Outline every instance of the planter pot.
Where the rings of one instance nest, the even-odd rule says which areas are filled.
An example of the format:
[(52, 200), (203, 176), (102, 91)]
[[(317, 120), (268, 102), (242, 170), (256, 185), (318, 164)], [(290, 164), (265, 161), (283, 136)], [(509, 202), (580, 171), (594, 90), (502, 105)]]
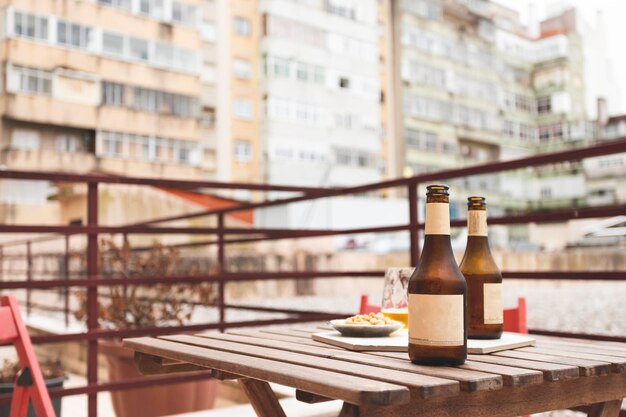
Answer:
[[(116, 391), (111, 392), (112, 403), (117, 417), (156, 417), (174, 414), (179, 414), (213, 408), (215, 400), (218, 381), (212, 380), (204, 380), (185, 383), (166, 385), (161, 385), (136, 389)], [(133, 352), (122, 347), (120, 343), (110, 342), (100, 342), (100, 352), (106, 357), (108, 365), (109, 381), (115, 382), (142, 377), (135, 365)]]
[[(58, 377), (45, 380), (45, 382), (47, 389), (56, 388), (62, 388), (66, 377)], [(59, 417), (61, 416), (61, 397), (51, 398), (55, 414)], [(11, 383), (2, 383), (0, 386), (0, 395), (13, 393), (14, 385)], [(10, 417), (10, 404), (5, 404), (0, 406), (0, 417)], [(28, 417), (37, 417), (30, 401), (27, 416)]]

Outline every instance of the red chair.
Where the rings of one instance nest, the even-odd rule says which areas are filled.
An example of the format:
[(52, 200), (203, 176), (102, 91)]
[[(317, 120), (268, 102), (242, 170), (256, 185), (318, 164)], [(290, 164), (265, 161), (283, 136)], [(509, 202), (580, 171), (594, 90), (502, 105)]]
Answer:
[(0, 344), (9, 342), (14, 344), (17, 352), (21, 369), (16, 379), (11, 404), (11, 410), (10, 417), (26, 417), (30, 400), (36, 413), (37, 417), (55, 417), (55, 413), (28, 333), (20, 315), (15, 298), (10, 296), (0, 297)]
[(526, 299), (523, 297), (518, 297), (518, 306), (514, 308), (504, 309), (504, 330), (510, 332), (524, 333), (528, 333), (527, 321), (526, 306)]
[(376, 305), (369, 304), (368, 301), (368, 295), (361, 295), (361, 302), (359, 310), (359, 314), (369, 314), (373, 312), (376, 313), (381, 311), (381, 307)]

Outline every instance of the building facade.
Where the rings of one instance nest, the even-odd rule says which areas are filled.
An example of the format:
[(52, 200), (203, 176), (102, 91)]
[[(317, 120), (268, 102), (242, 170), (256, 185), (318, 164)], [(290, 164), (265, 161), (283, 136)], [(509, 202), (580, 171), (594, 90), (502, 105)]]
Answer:
[[(395, 139), (398, 149), (395, 154), (397, 166), (403, 166), (403, 174), (407, 175), (523, 157), (537, 153), (591, 144), (595, 136), (595, 124), (589, 122), (585, 109), (585, 91), (583, 48), (578, 14), (573, 8), (541, 22), (536, 28), (523, 27), (516, 12), (488, 0), (398, 0), (393, 20), (398, 29), (399, 66), (396, 70), (402, 83), (396, 91), (402, 98), (401, 118)], [(478, 176), (451, 182), (461, 196), (479, 192), (489, 198), (496, 213), (535, 206), (568, 205), (586, 195), (583, 171), (581, 165), (568, 165), (546, 168), (533, 173), (515, 172), (492, 176)], [(459, 200), (452, 203), (453, 214), (464, 212), (465, 201)]]
[[(123, 175), (199, 179), (212, 176), (215, 170), (214, 135), (210, 116), (215, 106), (210, 97), (203, 97), (203, 88), (210, 88), (211, 80), (200, 76), (204, 67), (201, 30), (201, 2), (197, 0), (132, 0), (36, 1), (6, 0), (1, 3), (2, 37), (1, 55), (3, 88), (0, 103), (1, 125), (0, 130), (1, 164), (6, 169), (88, 172), (96, 171)], [(3, 203), (43, 205), (49, 195), (49, 185), (43, 182), (2, 182)]]
[(322, 186), (343, 186), (378, 181), (383, 175), (381, 113), (380, 42), (381, 30), (377, 0), (260, 0), (264, 31), (261, 46), (263, 76), (262, 92), (265, 117), (263, 128), (266, 160), (264, 176), (268, 182)]

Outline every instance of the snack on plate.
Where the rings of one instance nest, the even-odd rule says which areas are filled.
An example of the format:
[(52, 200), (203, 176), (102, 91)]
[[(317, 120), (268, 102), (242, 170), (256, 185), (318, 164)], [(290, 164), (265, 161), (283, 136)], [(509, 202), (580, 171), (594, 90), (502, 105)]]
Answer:
[(350, 317), (345, 320), (344, 324), (363, 325), (389, 325), (394, 324), (394, 322), (380, 313), (361, 314)]

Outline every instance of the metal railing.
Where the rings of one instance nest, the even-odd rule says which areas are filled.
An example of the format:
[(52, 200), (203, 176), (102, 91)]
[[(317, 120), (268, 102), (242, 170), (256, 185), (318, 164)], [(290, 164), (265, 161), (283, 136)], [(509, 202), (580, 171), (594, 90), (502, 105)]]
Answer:
[[(86, 293), (86, 332), (32, 336), (33, 343), (51, 343), (84, 340), (87, 344), (87, 386), (53, 391), (52, 396), (88, 394), (88, 416), (97, 417), (97, 393), (101, 392), (188, 381), (190, 377), (177, 375), (155, 376), (120, 382), (103, 383), (98, 380), (98, 339), (159, 335), (215, 329), (223, 331), (230, 328), (316, 321), (337, 317), (335, 313), (238, 305), (227, 303), (225, 288), (230, 283), (249, 281), (323, 279), (354, 277), (383, 277), (384, 271), (378, 270), (289, 271), (273, 272), (230, 272), (226, 260), (226, 249), (232, 245), (284, 239), (295, 239), (365, 233), (408, 232), (410, 239), (410, 264), (417, 265), (420, 254), (419, 230), (425, 228), (418, 215), (418, 185), (437, 180), (448, 180), (474, 175), (499, 173), (512, 170), (626, 152), (626, 138), (590, 147), (414, 176), (347, 188), (321, 188), (196, 181), (168, 180), (44, 172), (0, 171), (0, 179), (31, 180), (87, 184), (87, 220), (85, 225), (69, 226), (29, 225), (0, 225), (0, 234), (48, 234), (52, 235), (0, 244), (0, 290), (26, 290), (26, 312), (38, 307), (30, 295), (33, 290), (60, 289), (64, 298), (65, 321), (68, 322), (70, 289), (83, 288)], [(227, 214), (331, 197), (377, 191), (395, 187), (405, 187), (409, 222), (390, 226), (344, 229), (296, 229), (241, 227), (226, 227), (225, 218)], [(102, 329), (98, 323), (98, 288), (125, 285), (173, 284), (178, 283), (200, 284), (213, 283), (218, 286), (216, 307), (220, 314), (216, 322), (178, 326), (125, 329)], [(106, 226), (99, 223), (98, 202), (100, 184), (121, 184), (165, 187), (182, 190), (238, 189), (270, 192), (279, 191), (299, 194), (287, 197), (243, 204), (224, 208), (204, 210), (195, 213), (165, 217), (123, 226)], [(212, 239), (172, 245), (178, 247), (216, 246), (217, 273), (189, 276), (183, 275), (124, 278), (99, 275), (99, 238), (101, 234), (124, 235), (152, 234), (213, 235)], [(606, 217), (626, 214), (626, 203), (608, 206), (578, 207), (547, 211), (513, 214), (489, 218), (490, 225), (506, 225), (559, 222), (575, 219)], [(32, 244), (50, 239), (62, 239), (65, 250), (63, 275), (49, 279), (34, 278), (32, 267)], [(567, 271), (503, 271), (504, 279), (607, 280), (626, 281), (626, 271), (571, 272)], [(5, 249), (22, 244), (26, 249), (26, 279), (12, 280), (1, 274), (3, 262), (10, 257)], [(69, 275), (68, 256), (71, 236), (86, 236), (86, 277), (73, 277)], [(288, 314), (288, 317), (260, 320), (226, 321), (226, 309), (240, 309)], [(215, 227), (156, 226), (161, 223), (211, 216), (216, 219)], [(567, 333), (567, 337), (592, 338), (626, 341), (626, 338)], [(465, 219), (451, 221), (452, 227), (465, 227)], [(211, 373), (199, 373), (192, 378), (209, 378)], [(536, 333), (551, 334), (557, 333), (536, 329)]]

